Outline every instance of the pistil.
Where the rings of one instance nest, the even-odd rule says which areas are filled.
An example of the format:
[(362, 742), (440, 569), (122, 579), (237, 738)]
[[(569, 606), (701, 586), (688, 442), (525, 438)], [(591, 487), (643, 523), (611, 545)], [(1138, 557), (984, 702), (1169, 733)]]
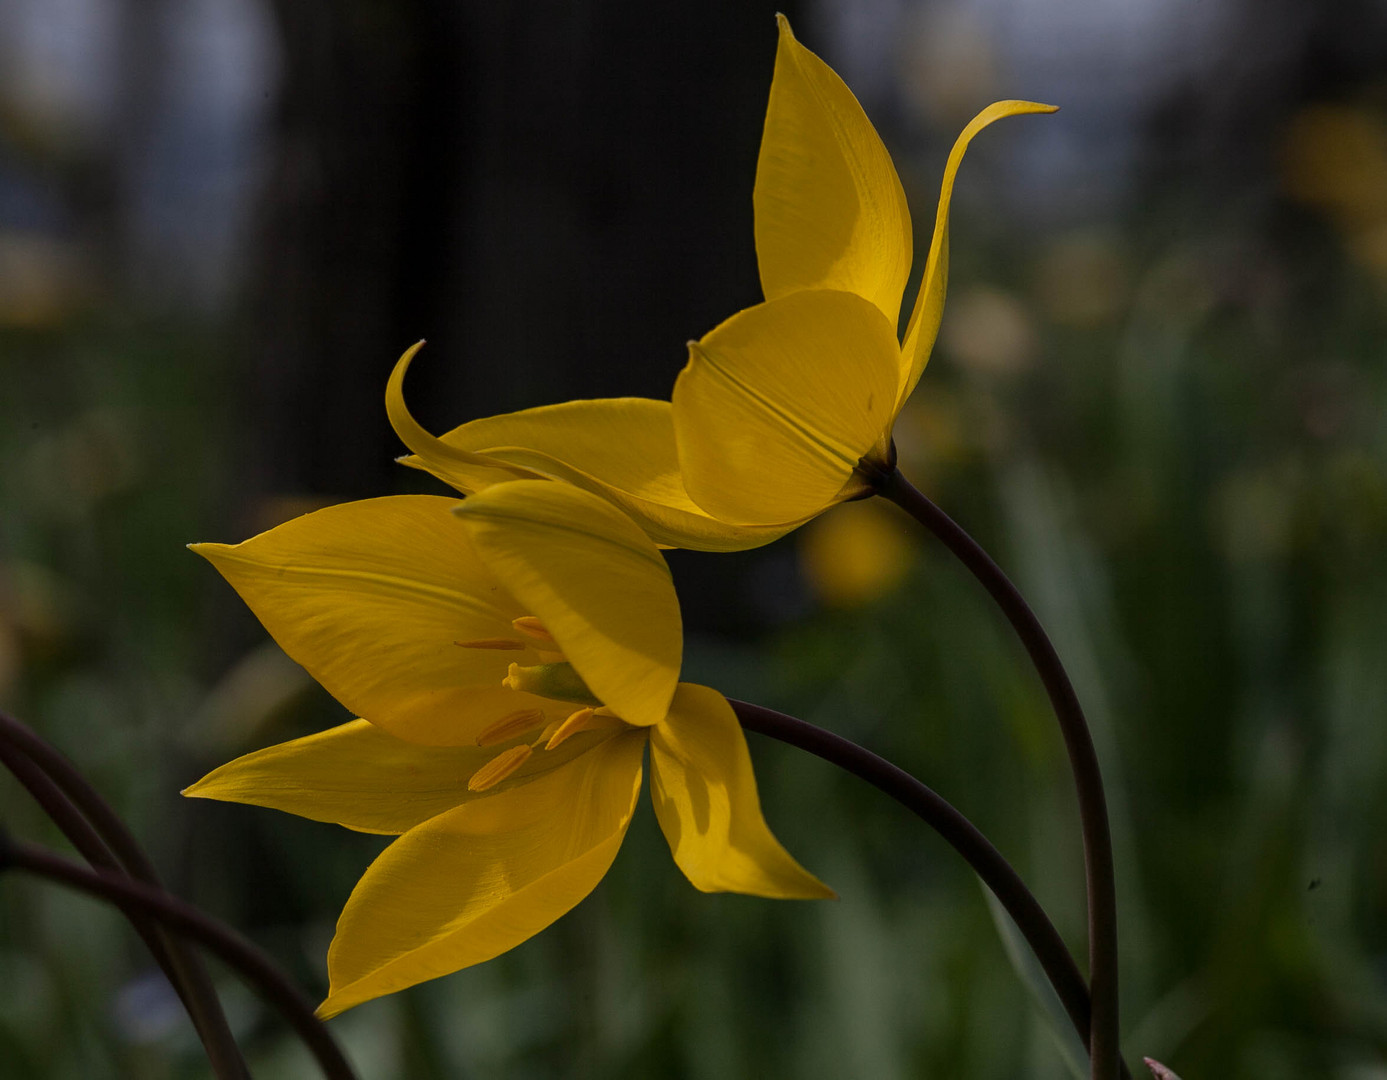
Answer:
[(503, 685), (511, 689), (530, 693), (555, 700), (596, 707), (603, 704), (592, 692), (571, 664), (566, 661), (530, 666), (525, 666), (515, 663), (509, 665), (508, 674), (503, 680)]

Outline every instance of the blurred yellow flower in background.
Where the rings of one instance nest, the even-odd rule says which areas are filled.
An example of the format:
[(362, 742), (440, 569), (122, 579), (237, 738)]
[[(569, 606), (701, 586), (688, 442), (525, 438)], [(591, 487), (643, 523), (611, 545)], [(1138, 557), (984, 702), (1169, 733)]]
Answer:
[(1282, 169), (1284, 186), (1293, 197), (1322, 207), (1341, 231), (1354, 258), (1387, 281), (1387, 120), (1380, 112), (1367, 107), (1347, 105), (1318, 105), (1305, 107), (1288, 122), (1282, 145)]
[(889, 593), (902, 583), (914, 560), (915, 550), (895, 511), (879, 500), (851, 502), (809, 523), (799, 536), (799, 553), (804, 574), (821, 600), (831, 607), (852, 607), (867, 604)]
[(330, 994), (319, 1010), (325, 1015), (491, 958), (530, 938), (578, 903), (599, 883), (619, 849), (639, 795), (645, 746), (650, 746), (654, 810), (677, 864), (696, 888), (782, 898), (823, 898), (834, 894), (786, 854), (763, 820), (745, 739), (728, 701), (712, 689), (678, 681), (682, 652), (681, 616), (669, 572), (658, 550), (636, 525), (600, 498), (562, 483), (518, 481), (492, 487), (464, 502), (432, 496), (401, 496), (343, 504), (296, 519), (238, 545), (194, 545), (234, 586), (279, 644), (361, 720), (241, 757), (188, 788), (187, 795), (262, 805), (368, 832), (400, 835), (368, 869), (345, 906), (328, 956)]

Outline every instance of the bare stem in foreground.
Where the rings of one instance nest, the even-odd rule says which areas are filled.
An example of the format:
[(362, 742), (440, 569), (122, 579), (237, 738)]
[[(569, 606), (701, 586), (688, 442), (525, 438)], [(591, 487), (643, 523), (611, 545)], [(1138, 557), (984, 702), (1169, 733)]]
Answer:
[[(10, 771), (92, 867), (117, 875), (127, 875), (159, 890), (163, 887), (147, 855), (120, 819), (69, 760), (27, 726), (0, 711), (0, 762)], [(186, 1008), (218, 1080), (249, 1080), (250, 1076), (208, 974), (198, 955), (180, 939), (167, 936), (157, 923), (133, 909), (122, 907)]]
[(0, 837), (0, 869), (19, 869), (135, 910), (157, 920), (170, 930), (198, 942), (234, 969), (284, 1016), (314, 1056), (327, 1080), (356, 1080), (355, 1074), (307, 999), (265, 954), (230, 928), (168, 893), (107, 871), (90, 870), (36, 846)]

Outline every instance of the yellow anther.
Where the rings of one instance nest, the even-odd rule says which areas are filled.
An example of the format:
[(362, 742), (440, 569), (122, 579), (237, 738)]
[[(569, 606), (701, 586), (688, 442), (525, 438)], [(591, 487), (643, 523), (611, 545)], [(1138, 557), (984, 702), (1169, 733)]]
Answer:
[(487, 726), (476, 737), (476, 745), (485, 747), (500, 743), (530, 731), (543, 724), (545, 719), (543, 712), (537, 708), (515, 712), (507, 715)]
[(521, 633), (540, 642), (550, 645), (556, 644), (555, 640), (552, 635), (536, 616), (524, 616), (512, 620), (512, 626)]
[(502, 752), (477, 771), (468, 781), (468, 789), (476, 793), (488, 790), (514, 773), (532, 756), (533, 751), (529, 745), (521, 744)]
[(574, 734), (594, 726), (592, 722), (595, 712), (594, 708), (588, 707), (573, 712), (558, 728), (549, 739), (545, 748), (549, 750), (554, 749)]
[(466, 648), (477, 649), (502, 650), (518, 651), (528, 647), (525, 642), (517, 639), (503, 638), (488, 638), (463, 641), (454, 641), (455, 645)]
[(538, 749), (541, 745), (545, 746), (561, 725), (561, 721), (550, 721), (541, 731), (539, 735), (531, 744), (532, 747)]

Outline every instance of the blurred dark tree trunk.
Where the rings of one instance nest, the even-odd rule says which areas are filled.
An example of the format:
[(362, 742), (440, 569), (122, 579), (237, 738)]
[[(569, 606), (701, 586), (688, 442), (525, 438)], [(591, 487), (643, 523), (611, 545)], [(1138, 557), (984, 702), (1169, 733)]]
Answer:
[(668, 395), (688, 340), (759, 297), (752, 244), (750, 189), (776, 40), (772, 9), (735, 0), (655, 7), (630, 0), (558, 0), (522, 4), (420, 0), (275, 0), (284, 56), (277, 153), (264, 207), (247, 346), (254, 380), (252, 488), (344, 496), (382, 493), (400, 481), (391, 459), (402, 450), (388, 430), (381, 403), (386, 375), (399, 352), (422, 336), (431, 341), (411, 377), (409, 398), (422, 422), (436, 430), (488, 414), (580, 396)]
[(427, 110), (421, 106), (427, 88), (463, 62), (444, 63), (451, 28), (427, 4), (358, 0), (336, 3), (275, 0), (284, 57), (275, 160), (266, 193), (252, 302), (250, 351), (253, 382), (251, 413), (258, 434), (252, 457), (270, 490), (344, 495), (383, 490), (391, 463), (380, 395), (389, 363), (410, 337), (404, 322), (406, 288), (420, 260), (428, 262), (434, 249), (409, 233), (415, 215), (446, 208), (418, 206), (419, 199), (437, 199), (436, 172), (455, 168), (449, 152), (458, 136), (452, 125), (440, 125), (429, 158), (417, 161)]

